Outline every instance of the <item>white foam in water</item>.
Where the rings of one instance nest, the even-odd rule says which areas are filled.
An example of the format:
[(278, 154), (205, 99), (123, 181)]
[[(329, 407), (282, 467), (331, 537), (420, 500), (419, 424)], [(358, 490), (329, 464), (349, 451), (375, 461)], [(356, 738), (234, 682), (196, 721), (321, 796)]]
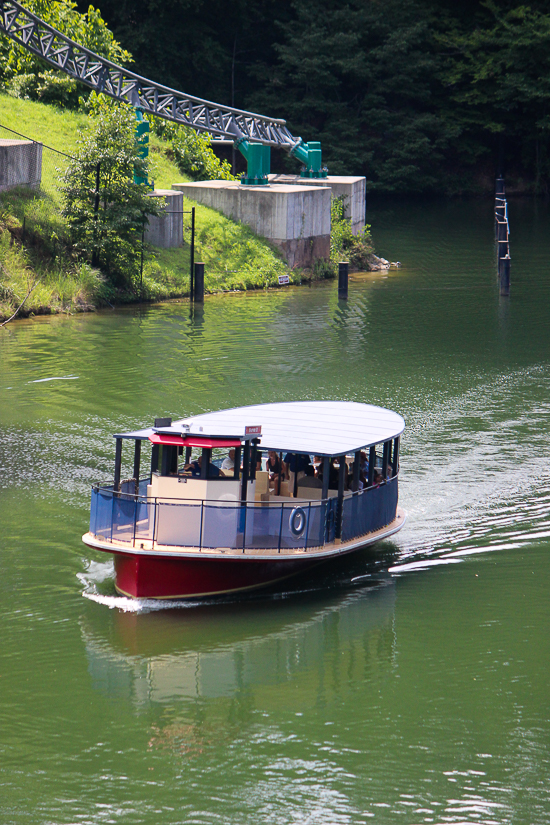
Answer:
[(29, 384), (34, 383), (42, 383), (51, 381), (66, 380), (75, 380), (79, 378), (79, 376), (73, 375), (68, 376), (51, 377), (40, 379), (33, 380), (28, 382)]
[[(400, 503), (409, 514), (405, 529), (391, 540), (400, 548), (403, 564), (395, 566), (402, 570), (409, 561), (419, 570), (418, 562), (435, 557), (446, 558), (519, 548), (548, 538), (550, 523), (549, 475), (547, 457), (547, 433), (550, 405), (539, 400), (528, 406), (526, 385), (534, 384), (537, 392), (548, 387), (547, 369), (536, 367), (496, 377), (493, 382), (477, 386), (449, 403), (437, 404), (421, 420), (411, 421), (405, 434), (400, 485)], [(475, 431), (470, 430), (471, 418), (481, 423)]]
[(114, 596), (105, 595), (90, 591), (83, 591), (83, 597), (112, 609), (116, 608), (124, 612), (132, 612), (136, 613), (157, 611), (171, 609), (180, 609), (196, 607), (203, 607), (208, 604), (216, 602), (212, 600), (205, 601), (201, 600), (193, 601), (177, 600), (135, 599), (118, 595)]
[(105, 562), (88, 561), (86, 572), (77, 574), (77, 578), (84, 585), (83, 597), (112, 609), (118, 609), (124, 612), (147, 612), (170, 609), (203, 606), (211, 601), (160, 600), (152, 599), (135, 599), (115, 594), (107, 594), (99, 592), (98, 585), (110, 579), (114, 581), (114, 564), (112, 560)]
[(462, 559), (445, 557), (445, 558), (430, 560), (422, 560), (417, 562), (405, 563), (400, 565), (396, 565), (388, 568), (388, 572), (395, 573), (406, 571), (408, 572), (446, 564), (460, 563)]
[(101, 595), (97, 593), (84, 591), (82, 595), (86, 598), (99, 604), (104, 605), (111, 609), (117, 608), (125, 612), (141, 612), (143, 608), (140, 601), (131, 599), (126, 597)]

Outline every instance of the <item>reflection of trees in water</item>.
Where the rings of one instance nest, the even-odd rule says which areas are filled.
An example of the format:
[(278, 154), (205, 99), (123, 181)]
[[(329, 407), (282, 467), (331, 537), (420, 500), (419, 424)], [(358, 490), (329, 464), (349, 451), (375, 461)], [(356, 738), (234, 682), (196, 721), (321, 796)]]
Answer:
[(343, 699), (352, 684), (381, 680), (393, 670), (395, 654), (393, 619), (395, 593), (392, 585), (354, 592), (319, 608), (319, 599), (305, 604), (233, 605), (204, 612), (201, 622), (200, 610), (145, 615), (104, 612), (95, 625), (83, 618), (81, 625), (94, 687), (105, 694), (130, 701), (138, 711), (162, 707), (161, 717), (152, 725), (149, 748), (167, 748), (191, 756), (222, 740), (233, 741), (245, 727), (250, 727), (253, 715), (267, 708), (271, 712), (298, 711), (315, 707), (326, 708)]

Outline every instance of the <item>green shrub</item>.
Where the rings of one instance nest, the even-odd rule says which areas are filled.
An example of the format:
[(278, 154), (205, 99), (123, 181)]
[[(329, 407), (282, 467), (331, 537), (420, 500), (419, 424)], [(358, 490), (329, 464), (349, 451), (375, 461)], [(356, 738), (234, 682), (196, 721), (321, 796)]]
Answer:
[(332, 263), (336, 264), (343, 259), (348, 260), (352, 270), (368, 270), (368, 258), (374, 251), (370, 230), (370, 225), (366, 225), (356, 236), (352, 233), (351, 220), (345, 217), (347, 201), (346, 195), (331, 199), (331, 244), (330, 259)]
[[(142, 232), (148, 215), (159, 214), (158, 200), (148, 197), (148, 185), (134, 183), (133, 174), (146, 179), (148, 171), (146, 161), (139, 156), (139, 147), (135, 139), (135, 122), (133, 110), (125, 105), (104, 111), (97, 119), (91, 118), (91, 129), (80, 137), (74, 159), (70, 161), (62, 178), (61, 188), (64, 198), (63, 214), (67, 221), (73, 246), (81, 261), (98, 258), (102, 268), (115, 286), (133, 290), (139, 271)], [(97, 214), (94, 210), (96, 178), (98, 163), (100, 167), (99, 182), (99, 206)]]
[(148, 116), (154, 130), (158, 136), (169, 142), (174, 159), (181, 172), (187, 175), (193, 180), (233, 180), (237, 179), (232, 174), (230, 165), (226, 160), (222, 161), (217, 157), (211, 146), (212, 140), (208, 133), (199, 133), (189, 127), (176, 124), (157, 117)]

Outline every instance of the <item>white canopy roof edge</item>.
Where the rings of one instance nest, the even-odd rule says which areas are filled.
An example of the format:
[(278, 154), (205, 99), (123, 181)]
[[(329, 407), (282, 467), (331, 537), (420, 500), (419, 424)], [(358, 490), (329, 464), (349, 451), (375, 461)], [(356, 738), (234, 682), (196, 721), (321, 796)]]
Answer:
[[(286, 402), (254, 405), (206, 413), (173, 422), (169, 429), (172, 433), (180, 429), (191, 435), (238, 437), (244, 435), (246, 426), (261, 426), (260, 448), (278, 451), (306, 453), (324, 456), (335, 456), (354, 452), (399, 436), (405, 428), (405, 422), (399, 414), (385, 408), (355, 402), (327, 401)], [(145, 439), (154, 432), (153, 427), (142, 430), (117, 435), (118, 438)]]

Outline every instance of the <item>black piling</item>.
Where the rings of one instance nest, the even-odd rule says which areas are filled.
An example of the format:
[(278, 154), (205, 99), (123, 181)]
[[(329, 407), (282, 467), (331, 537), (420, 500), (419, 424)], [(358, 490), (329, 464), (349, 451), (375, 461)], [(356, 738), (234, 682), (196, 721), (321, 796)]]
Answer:
[(196, 262), (194, 266), (194, 299), (195, 303), (204, 303), (204, 263), (200, 262)]
[(511, 264), (509, 239), (510, 233), (508, 217), (507, 201), (505, 195), (505, 186), (503, 177), (499, 176), (496, 180), (495, 191), (495, 233), (497, 249), (497, 261), (500, 295), (507, 296), (510, 294), (510, 270)]
[(348, 298), (348, 286), (349, 264), (348, 262), (340, 262), (338, 272), (338, 298), (344, 300)]
[(190, 256), (190, 300), (193, 301), (194, 297), (194, 275), (195, 259), (194, 261), (195, 253), (195, 207), (192, 207), (191, 212), (191, 233)]

